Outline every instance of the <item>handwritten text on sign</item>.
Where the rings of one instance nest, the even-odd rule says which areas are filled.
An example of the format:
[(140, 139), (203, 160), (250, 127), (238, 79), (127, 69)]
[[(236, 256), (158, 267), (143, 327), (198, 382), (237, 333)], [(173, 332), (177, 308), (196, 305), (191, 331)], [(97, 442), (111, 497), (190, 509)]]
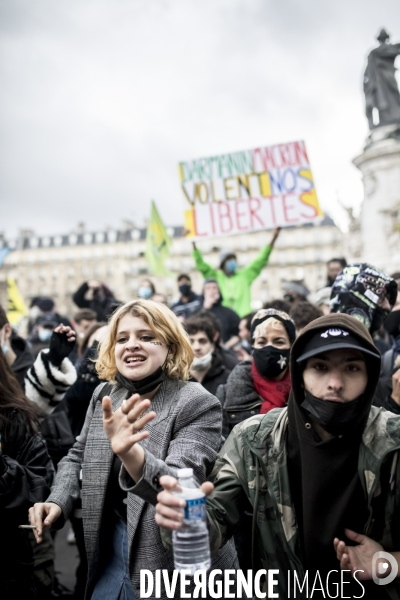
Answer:
[(317, 198), (304, 142), (300, 141), (240, 152), (180, 163), (179, 167), (182, 189), (186, 201), (185, 226), (190, 232), (189, 237), (200, 237), (233, 234), (273, 228), (277, 226), (285, 227), (311, 221), (322, 215)]

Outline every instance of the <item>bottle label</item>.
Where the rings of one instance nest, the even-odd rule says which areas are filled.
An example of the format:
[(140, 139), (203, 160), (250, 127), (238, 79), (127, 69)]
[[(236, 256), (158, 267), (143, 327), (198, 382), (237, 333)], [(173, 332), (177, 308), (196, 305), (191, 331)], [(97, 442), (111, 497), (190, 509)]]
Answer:
[(200, 520), (206, 518), (206, 512), (205, 497), (201, 497), (201, 498), (186, 500), (185, 515), (185, 520)]

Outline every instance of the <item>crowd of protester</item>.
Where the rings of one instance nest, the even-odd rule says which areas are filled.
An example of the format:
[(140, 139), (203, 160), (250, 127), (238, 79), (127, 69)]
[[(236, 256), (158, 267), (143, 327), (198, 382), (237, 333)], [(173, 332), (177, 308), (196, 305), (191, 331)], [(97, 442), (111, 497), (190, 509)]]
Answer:
[[(281, 296), (252, 312), (251, 283), (267, 265), (278, 231), (251, 264), (239, 270), (234, 251), (221, 251), (219, 270), (210, 267), (194, 244), (195, 266), (205, 278), (201, 289), (193, 290), (189, 273), (177, 276), (177, 299), (169, 308), (163, 295), (156, 293), (156, 278), (140, 281), (137, 297), (122, 303), (103, 281), (85, 281), (72, 296), (77, 311), (70, 315), (59, 315), (53, 298), (33, 297), (24, 334), (10, 325), (4, 307), (0, 307), (0, 520), (7, 544), (1, 544), (0, 598), (34, 600), (68, 597), (77, 600), (116, 600), (140, 598), (140, 569), (173, 571), (170, 534), (182, 522), (177, 499), (172, 493), (177, 469), (190, 465), (207, 495), (207, 510), (214, 569), (289, 569), (327, 572), (333, 568), (355, 570), (381, 548), (399, 555), (400, 545), (400, 272), (389, 275), (366, 263), (347, 264), (345, 258), (333, 258), (327, 263), (326, 286), (311, 292), (301, 280), (284, 283)], [(61, 585), (54, 570), (54, 546), (58, 528), (70, 527), (68, 538), (80, 553), (74, 591)], [(365, 598), (385, 598), (366, 569)], [(280, 597), (291, 597), (287, 582), (279, 578)], [(400, 598), (395, 583), (391, 598)], [(34, 529), (18, 529), (29, 522)]]

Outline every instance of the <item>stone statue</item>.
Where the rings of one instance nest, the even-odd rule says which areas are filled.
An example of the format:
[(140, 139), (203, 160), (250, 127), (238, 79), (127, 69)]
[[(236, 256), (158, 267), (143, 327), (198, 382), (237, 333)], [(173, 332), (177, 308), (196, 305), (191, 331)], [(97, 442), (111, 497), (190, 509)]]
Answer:
[[(368, 120), (370, 130), (386, 125), (393, 124), (400, 124), (400, 96), (395, 74), (395, 70), (394, 63), (396, 58), (400, 53), (400, 43), (394, 44), (388, 43), (389, 35), (383, 28), (377, 38), (380, 44), (379, 46), (371, 51), (368, 57), (368, 61), (364, 76), (364, 90), (366, 102), (366, 113)], [(373, 108), (378, 109), (379, 119), (379, 124), (374, 124), (372, 114)]]

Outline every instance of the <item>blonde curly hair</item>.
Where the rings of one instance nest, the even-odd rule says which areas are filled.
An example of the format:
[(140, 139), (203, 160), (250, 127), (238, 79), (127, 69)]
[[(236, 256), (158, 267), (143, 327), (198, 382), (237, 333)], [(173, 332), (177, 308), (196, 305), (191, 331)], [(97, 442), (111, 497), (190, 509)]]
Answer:
[(128, 314), (141, 318), (164, 344), (171, 347), (173, 351), (168, 354), (164, 367), (164, 371), (168, 377), (183, 380), (188, 380), (190, 375), (189, 371), (194, 355), (186, 332), (174, 313), (166, 306), (151, 300), (135, 299), (118, 308), (109, 321), (107, 336), (100, 342), (98, 358), (95, 364), (97, 373), (101, 379), (115, 383), (115, 377), (118, 372), (115, 359), (115, 349), (118, 326), (121, 319)]

